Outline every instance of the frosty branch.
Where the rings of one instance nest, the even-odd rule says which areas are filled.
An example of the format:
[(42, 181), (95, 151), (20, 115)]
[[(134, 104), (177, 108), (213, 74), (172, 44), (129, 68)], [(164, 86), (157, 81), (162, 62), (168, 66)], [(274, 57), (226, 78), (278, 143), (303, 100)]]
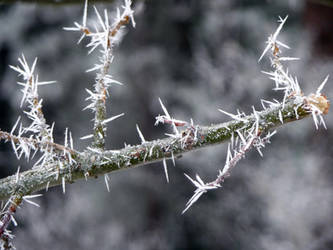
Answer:
[[(258, 61), (259, 63), (269, 50), (271, 53), (270, 59), (273, 71), (269, 72), (262, 72), (270, 76), (275, 83), (274, 91), (284, 91), (284, 97), (281, 103), (277, 101), (278, 105), (282, 105), (278, 109), (278, 116), (281, 123), (283, 123), (284, 119), (282, 111), (288, 102), (292, 99), (300, 101), (298, 105), (293, 107), (296, 119), (300, 119), (298, 109), (301, 105), (305, 108), (306, 112), (311, 113), (316, 127), (318, 130), (318, 125), (322, 124), (326, 128), (322, 115), (327, 114), (330, 104), (326, 97), (321, 92), (328, 79), (328, 75), (317, 89), (316, 93), (305, 97), (296, 78), (288, 73), (288, 69), (285, 69), (283, 62), (288, 61), (298, 60), (298, 58), (292, 57), (282, 57), (281, 47), (289, 49), (291, 48), (277, 39), (280, 32), (288, 17), (287, 15), (283, 20), (280, 16), (278, 21), (280, 24), (275, 32), (268, 37), (267, 45)], [(265, 147), (265, 144), (270, 142), (270, 138), (276, 131), (271, 134), (269, 132), (265, 137), (261, 137), (263, 130), (260, 126), (261, 118), (257, 111), (253, 108), (253, 115), (255, 119), (251, 127), (243, 128), (236, 130), (237, 134), (240, 139), (235, 144), (232, 136), (228, 149), (226, 161), (223, 169), (219, 170), (216, 180), (207, 183), (203, 182), (200, 176), (196, 175), (196, 180), (194, 180), (186, 174), (184, 175), (197, 187), (193, 195), (187, 203), (183, 213), (187, 211), (203, 194), (210, 190), (214, 189), (221, 188), (225, 178), (229, 177), (232, 170), (251, 148), (256, 148), (260, 155), (263, 156), (261, 148)], [(263, 108), (265, 109), (264, 103), (268, 101), (262, 101)], [(271, 106), (275, 103), (268, 102)], [(222, 112), (228, 114), (226, 111), (220, 110)]]
[(296, 78), (289, 74), (283, 63), (287, 61), (297, 60), (297, 58), (282, 56), (282, 48), (290, 47), (276, 39), (288, 17), (279, 19), (280, 24), (275, 32), (267, 39), (267, 46), (260, 57), (259, 61), (269, 52), (272, 68), (272, 72), (264, 72), (275, 82), (275, 91), (283, 91), (284, 97), (282, 101), (270, 101), (262, 100), (262, 110), (258, 111), (252, 106), (253, 112), (248, 115), (242, 113), (232, 114), (219, 109), (219, 111), (231, 117), (232, 121), (209, 126), (204, 126), (172, 118), (167, 109), (159, 99), (164, 114), (156, 117), (156, 126), (160, 123), (171, 125), (173, 132), (167, 138), (147, 141), (137, 125), (137, 131), (141, 140), (140, 144), (132, 146), (128, 145), (118, 150), (105, 150), (105, 144), (107, 124), (123, 114), (106, 118), (107, 99), (109, 95), (109, 88), (114, 84), (122, 84), (109, 75), (109, 71), (113, 58), (113, 49), (119, 38), (119, 31), (130, 22), (135, 26), (130, 0), (126, 0), (121, 12), (119, 9), (114, 21), (110, 23), (108, 13), (105, 9), (102, 17), (95, 7), (97, 24), (94, 30), (87, 25), (87, 14), (88, 4), (86, 0), (83, 13), (82, 24), (75, 22), (73, 27), (65, 28), (65, 30), (80, 32), (81, 36), (78, 42), (85, 38), (91, 39), (87, 45), (90, 53), (98, 48), (100, 53), (99, 61), (88, 72), (97, 71), (93, 90), (87, 90), (89, 102), (85, 109), (90, 109), (94, 114), (94, 125), (91, 134), (80, 139), (93, 139), (92, 145), (81, 152), (75, 150), (71, 134), (66, 128), (64, 144), (55, 143), (53, 137), (54, 122), (51, 126), (46, 123), (42, 109), (42, 100), (38, 95), (38, 87), (53, 82), (41, 82), (34, 72), (37, 62), (36, 58), (30, 67), (23, 54), (19, 59), (19, 66), (10, 66), (22, 77), (24, 82), (18, 82), (22, 87), (23, 98), (21, 104), (21, 108), (27, 106), (24, 112), (31, 122), (28, 126), (24, 126), (19, 117), (11, 132), (0, 131), (0, 140), (11, 142), (15, 154), (19, 159), (23, 156), (28, 160), (39, 154), (32, 169), (21, 173), (18, 169), (16, 174), (0, 180), (0, 200), (9, 199), (2, 211), (0, 225), (0, 235), (6, 242), (11, 235), (6, 229), (11, 221), (15, 222), (13, 215), (22, 201), (38, 205), (29, 199), (39, 196), (32, 193), (54, 186), (61, 185), (64, 193), (66, 189), (66, 183), (72, 183), (80, 179), (95, 178), (100, 175), (104, 175), (107, 188), (109, 190), (107, 174), (116, 171), (150, 164), (162, 161), (167, 181), (169, 181), (166, 160), (172, 160), (175, 165), (175, 159), (188, 152), (212, 145), (230, 141), (225, 164), (219, 171), (215, 180), (204, 182), (197, 174), (195, 181), (189, 175), (185, 175), (196, 187), (194, 194), (188, 202), (183, 212), (187, 211), (203, 194), (210, 190), (220, 188), (227, 177), (231, 175), (232, 170), (248, 151), (254, 148), (262, 155), (261, 149), (270, 141), (271, 136), (275, 134), (274, 128), (290, 122), (302, 119), (308, 116), (312, 116), (317, 129), (321, 124), (325, 127), (323, 115), (327, 114), (329, 107), (329, 101), (321, 92), (328, 79), (328, 75), (322, 82), (315, 93), (304, 95)]
[[(212, 145), (222, 143), (228, 140), (235, 134), (238, 129), (250, 127), (255, 123), (255, 117), (252, 115), (242, 117), (242, 119), (249, 121), (247, 122), (236, 120), (207, 127), (203, 126), (197, 126), (197, 141), (193, 136), (186, 138), (184, 131), (180, 138), (168, 138), (152, 141), (147, 141), (139, 145), (129, 146), (119, 150), (112, 150), (100, 152), (91, 148), (84, 152), (78, 153), (74, 153), (72, 157), (77, 162), (61, 168), (57, 162), (49, 166), (45, 169), (34, 169), (20, 173), (20, 182), (16, 184), (16, 176), (11, 176), (4, 179), (0, 180), (0, 199), (6, 199), (14, 192), (18, 192), (24, 194), (35, 192), (52, 186), (61, 185), (63, 176), (69, 183), (89, 177), (95, 177), (107, 173), (124, 169), (136, 167), (163, 160), (164, 158), (171, 159), (172, 155), (176, 157), (185, 153), (191, 151)], [(259, 129), (264, 132), (281, 125), (279, 113), (281, 111), (284, 123), (301, 119), (310, 115), (304, 105), (293, 99), (285, 105), (282, 111), (280, 106), (269, 108), (257, 114), (260, 116), (261, 121), (259, 125)], [(298, 119), (295, 112), (297, 106)]]

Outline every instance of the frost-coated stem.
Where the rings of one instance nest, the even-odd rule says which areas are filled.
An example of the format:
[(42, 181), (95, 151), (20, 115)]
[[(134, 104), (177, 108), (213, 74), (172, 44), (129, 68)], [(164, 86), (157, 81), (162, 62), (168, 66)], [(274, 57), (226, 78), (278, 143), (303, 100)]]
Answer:
[[(206, 147), (210, 145), (223, 143), (231, 138), (232, 134), (237, 135), (237, 130), (241, 128), (251, 128), (256, 121), (255, 115), (250, 115), (243, 117), (247, 122), (236, 120), (215, 125), (198, 127), (198, 139), (185, 144), (183, 138), (168, 138), (146, 142), (135, 146), (128, 146), (119, 150), (113, 150), (101, 152), (93, 149), (80, 153), (72, 164), (66, 163), (60, 168), (57, 162), (51, 163), (47, 169), (33, 169), (21, 173), (19, 187), (15, 180), (15, 175), (0, 180), (0, 200), (8, 199), (14, 191), (25, 195), (53, 186), (61, 185), (63, 176), (67, 182), (71, 183), (77, 180), (92, 177), (119, 170), (140, 166), (170, 158), (182, 155), (183, 153)], [(271, 129), (289, 122), (301, 119), (311, 114), (303, 100), (298, 98), (291, 98), (285, 103), (284, 107), (280, 104), (256, 113), (259, 117), (259, 130), (264, 133)], [(280, 122), (282, 117), (283, 123)]]
[[(102, 77), (101, 79), (99, 79), (96, 85), (96, 92), (98, 93), (102, 93), (101, 98), (99, 98), (96, 102), (96, 110), (94, 124), (94, 141), (93, 145), (97, 148), (99, 148), (104, 149), (105, 145), (105, 139), (106, 125), (102, 123), (106, 118), (106, 107), (105, 102), (106, 96), (105, 92), (105, 87), (104, 82)], [(111, 61), (107, 60), (109, 61), (106, 61), (102, 70), (102, 74), (104, 74), (105, 75), (108, 71)], [(109, 53), (108, 56), (109, 58)]]
[(15, 213), (19, 205), (21, 204), (22, 200), (22, 196), (20, 195), (13, 195), (9, 200), (7, 204), (9, 205), (4, 207), (4, 211), (1, 213), (0, 226), (0, 237), (4, 237), (3, 236), (6, 232), (6, 230), (9, 225), (11, 221), (15, 221), (14, 217), (13, 216)]
[(131, 0), (124, 0), (124, 4), (122, 7), (123, 11), (120, 15), (120, 9), (117, 9), (117, 14), (115, 20), (110, 24), (108, 13), (106, 9), (104, 11), (104, 17), (102, 17), (96, 7), (94, 6), (95, 13), (99, 24), (95, 27), (94, 31), (87, 26), (87, 22), (88, 0), (86, 0), (83, 11), (82, 24), (75, 22), (73, 27), (64, 27), (64, 30), (70, 31), (81, 32), (81, 36), (78, 42), (79, 43), (86, 37), (90, 38), (90, 42), (85, 46), (90, 48), (88, 55), (97, 48), (101, 54), (99, 57), (98, 63), (85, 72), (97, 71), (93, 91), (86, 89), (89, 95), (90, 96), (85, 99), (90, 102), (84, 109), (91, 109), (95, 115), (94, 120), (93, 134), (82, 137), (86, 139), (93, 137), (94, 139), (92, 144), (94, 149), (105, 150), (105, 145), (106, 131), (107, 127), (106, 124), (120, 116), (116, 116), (109, 118), (106, 117), (106, 100), (109, 95), (108, 89), (113, 83), (122, 85), (121, 83), (113, 79), (109, 72), (110, 66), (113, 60), (113, 50), (114, 46), (119, 40), (119, 34), (122, 27), (123, 27), (131, 21), (134, 28), (135, 27), (135, 23), (131, 7), (132, 3)]
[[(105, 79), (107, 78), (109, 71), (113, 58), (112, 52), (113, 48), (113, 42), (114, 38), (117, 34), (121, 27), (129, 23), (130, 19), (129, 15), (124, 15), (112, 29), (107, 32), (106, 43), (104, 49), (102, 59), (103, 57), (103, 65), (101, 69), (99, 74), (97, 74), (95, 89), (99, 97), (96, 103), (96, 109), (94, 127), (94, 141), (93, 145), (97, 148), (104, 149), (105, 145), (106, 129), (106, 125), (104, 121), (106, 120), (106, 106), (107, 90), (107, 86), (105, 83)], [(109, 29), (108, 24), (106, 29)]]
[(213, 185), (211, 186), (220, 185), (224, 182), (224, 179), (229, 176), (231, 171), (236, 165), (245, 155), (253, 146), (254, 142), (259, 139), (260, 131), (257, 135), (253, 135), (247, 142), (232, 158), (226, 165), (223, 170), (224, 171), (221, 171), (216, 180), (213, 181), (207, 184), (208, 185)]

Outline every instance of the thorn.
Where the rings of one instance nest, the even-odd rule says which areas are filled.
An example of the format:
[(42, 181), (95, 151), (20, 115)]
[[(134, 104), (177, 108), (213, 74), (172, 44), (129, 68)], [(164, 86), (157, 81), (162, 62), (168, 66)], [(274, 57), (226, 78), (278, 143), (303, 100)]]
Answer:
[(65, 136), (64, 145), (67, 149), (68, 145), (68, 137), (67, 139), (68, 135), (68, 129), (66, 126), (65, 132)]
[(16, 175), (16, 179), (15, 183), (18, 184), (20, 177), (20, 172), (19, 174), (20, 170), (20, 166), (19, 165)]
[(83, 140), (93, 138), (94, 135), (93, 134), (89, 134), (89, 135), (84, 136), (79, 139)]
[(172, 150), (171, 153), (171, 154), (173, 165), (176, 166), (175, 162), (175, 158)]
[(64, 195), (66, 191), (65, 186), (65, 177), (62, 177), (62, 185), (63, 193)]
[(21, 117), (19, 116), (11, 131), (10, 134), (13, 135), (13, 133), (15, 130), (19, 122)]
[(70, 148), (73, 149), (73, 141), (72, 134), (73, 133), (69, 132), (70, 138)]
[(159, 97), (159, 101), (162, 108), (167, 118), (171, 119), (171, 118), (167, 110), (163, 104), (160, 98)]
[(322, 83), (321, 83), (316, 92), (316, 95), (320, 95), (320, 94), (326, 83), (328, 80), (329, 76), (328, 74)]
[(109, 182), (110, 180), (110, 176), (109, 178), (108, 174), (104, 174), (104, 179), (106, 186), (108, 192), (110, 192)]
[(152, 157), (154, 147), (156, 146), (154, 145), (150, 148), (149, 153), (149, 157)]
[(102, 121), (102, 125), (108, 124), (107, 123), (112, 121), (124, 115), (124, 113), (120, 113), (122, 114), (117, 115)]
[(168, 184), (169, 182), (168, 170), (167, 167), (166, 160), (167, 159), (163, 158), (163, 164), (165, 175), (167, 182)]
[(233, 114), (227, 112), (221, 109), (218, 109), (220, 112), (225, 114), (236, 120), (241, 121), (246, 123), (247, 122), (249, 121), (245, 119)]
[(146, 141), (140, 129), (139, 128), (138, 124), (136, 124), (136, 128), (138, 133), (141, 140), (141, 142), (142, 144), (146, 142)]
[(87, 16), (87, 12), (88, 0), (85, 0), (85, 2), (83, 14), (82, 26), (85, 27), (86, 27)]
[(51, 182), (47, 182), (45, 190), (47, 193), (49, 188), (50, 183)]
[(37, 207), (40, 207), (40, 205), (35, 202), (34, 202), (30, 200), (28, 199), (30, 199), (42, 196), (42, 194), (37, 194), (35, 195), (27, 195), (22, 197), (25, 202), (26, 200), (26, 202), (31, 204)]
[(282, 124), (283, 124), (283, 118), (281, 110), (279, 110), (279, 119)]

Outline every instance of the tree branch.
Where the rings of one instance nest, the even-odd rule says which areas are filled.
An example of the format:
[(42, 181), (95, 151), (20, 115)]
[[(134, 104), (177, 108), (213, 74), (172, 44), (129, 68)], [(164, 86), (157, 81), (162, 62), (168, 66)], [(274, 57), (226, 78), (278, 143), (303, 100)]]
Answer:
[[(247, 121), (234, 120), (224, 123), (208, 126), (198, 127), (198, 138), (196, 141), (184, 136), (180, 138), (167, 138), (146, 142), (139, 145), (129, 146), (119, 150), (99, 151), (96, 149), (89, 149), (83, 152), (77, 154), (76, 163), (70, 165), (66, 162), (64, 166), (59, 166), (58, 162), (53, 163), (41, 168), (29, 170), (21, 173), (18, 183), (15, 175), (0, 180), (0, 200), (8, 199), (14, 193), (23, 195), (30, 194), (48, 187), (61, 185), (63, 177), (67, 183), (72, 183), (77, 180), (89, 177), (93, 177), (119, 170), (141, 166), (171, 158), (179, 156), (184, 153), (212, 145), (216, 144), (220, 144), (237, 135), (236, 130), (243, 128), (250, 128), (256, 120), (253, 114), (242, 118)], [(281, 120), (285, 123), (302, 119), (312, 114), (307, 105), (303, 99), (291, 97), (284, 105), (278, 104), (257, 113), (260, 116), (259, 129), (264, 133), (278, 126), (282, 125)], [(185, 130), (183, 134), (188, 135)]]
[[(41, 4), (60, 5), (75, 4), (79, 4), (81, 5), (83, 1), (81, 0), (39, 0), (0, 0), (0, 3), (12, 4), (17, 3), (22, 3), (37, 4)], [(110, 4), (116, 1), (112, 0), (91, 0), (88, 2), (93, 3), (103, 3)], [(143, 0), (133, 0), (134, 3), (140, 1), (145, 1)]]

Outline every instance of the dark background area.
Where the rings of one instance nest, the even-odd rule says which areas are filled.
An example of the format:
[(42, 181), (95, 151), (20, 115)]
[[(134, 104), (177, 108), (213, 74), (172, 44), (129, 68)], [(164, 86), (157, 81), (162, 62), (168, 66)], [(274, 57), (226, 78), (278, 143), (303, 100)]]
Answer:
[[(111, 193), (106, 192), (104, 178), (67, 184), (65, 196), (60, 187), (50, 189), (39, 201), (40, 209), (25, 203), (15, 216), (20, 226), (13, 228), (15, 236), (14, 243), (17, 249), (169, 249), (296, 249), (333, 249), (333, 178), (332, 161), (333, 119), (330, 111), (325, 118), (328, 129), (316, 130), (311, 118), (282, 126), (264, 151), (264, 159), (252, 151), (240, 162), (222, 188), (204, 195), (184, 216), (180, 214), (195, 189), (182, 173), (193, 176), (197, 173), (206, 181), (214, 179), (219, 168), (223, 167), (226, 155), (226, 145), (221, 145), (186, 154), (176, 162), (176, 169), (168, 161), (170, 184), (166, 183), (161, 163), (111, 174)], [(134, 126), (138, 124), (147, 140), (162, 138), (169, 128), (165, 126), (154, 127), (155, 117), (163, 112), (158, 102), (159, 96), (174, 117), (204, 125), (225, 121), (229, 118), (218, 112), (218, 108), (235, 113), (237, 109), (250, 113), (253, 105), (260, 111), (260, 99), (281, 99), (281, 94), (272, 91), (273, 83), (259, 71), (270, 70), (269, 60), (257, 63), (268, 35), (276, 29), (278, 16), (290, 15), (279, 39), (292, 47), (284, 55), (300, 57), (300, 61), (289, 63), (288, 68), (298, 79), (305, 93), (313, 92), (329, 73), (333, 78), (333, 8), (329, 4), (292, 0), (271, 1), (267, 0), (250, 1), (244, 0), (177, 1), (147, 0), (136, 4), (136, 28), (127, 27), (122, 43), (115, 49), (115, 58), (111, 68), (112, 75), (125, 85), (111, 87), (108, 105), (109, 116), (125, 112), (125, 116), (108, 125), (107, 149), (116, 149), (128, 144), (141, 143)], [(88, 111), (80, 112), (85, 106), (86, 88), (91, 88), (95, 74), (84, 72), (96, 62), (98, 54), (87, 55), (86, 42), (76, 45), (79, 34), (62, 30), (63, 26), (72, 26), (73, 21), (81, 21), (83, 5), (45, 5), (18, 3), (0, 5), (0, 129), (9, 131), (22, 111), (19, 107), (21, 97), (16, 75), (7, 65), (17, 65), (17, 59), (23, 51), (30, 64), (38, 56), (37, 70), (41, 80), (57, 80), (57, 84), (40, 88), (40, 95), (44, 100), (44, 113), (49, 124), (55, 121), (55, 140), (62, 144), (66, 126), (73, 132), (75, 149), (83, 150), (90, 142), (78, 139), (91, 132), (93, 115)], [(30, 169), (31, 163), (17, 161), (9, 144), (0, 143), (0, 173), (2, 178), (15, 173), (19, 165), (24, 169)], [(330, 99), (333, 95), (332, 77), (323, 91)], [(106, 7), (113, 12), (118, 3), (97, 5), (100, 10)], [(90, 5), (89, 16), (92, 22), (96, 17)]]

